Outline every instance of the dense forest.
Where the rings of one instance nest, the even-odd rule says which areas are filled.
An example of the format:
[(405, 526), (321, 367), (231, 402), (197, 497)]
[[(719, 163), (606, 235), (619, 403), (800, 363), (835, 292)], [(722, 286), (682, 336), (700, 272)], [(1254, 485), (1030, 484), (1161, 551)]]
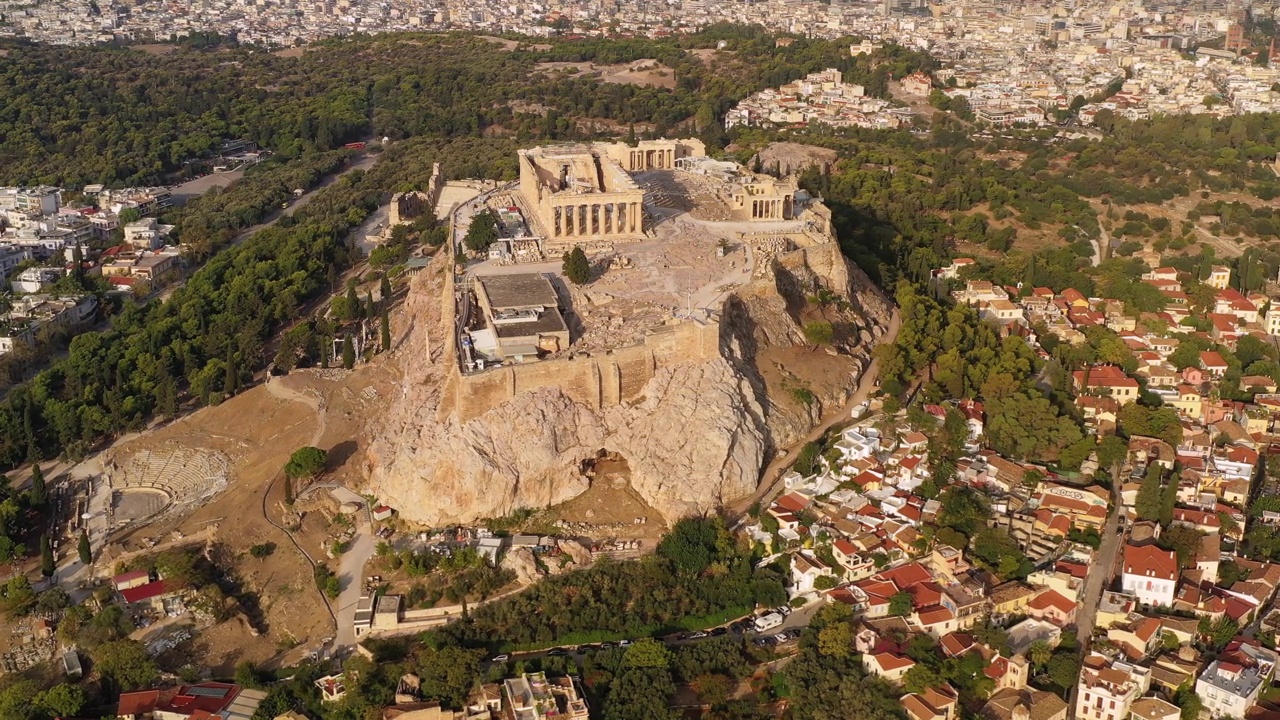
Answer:
[[(285, 157), (332, 149), (351, 141), (372, 138), (465, 137), (498, 127), (523, 139), (571, 136), (583, 119), (649, 126), (659, 136), (681, 124), (697, 124), (699, 130), (719, 133), (718, 117), (744, 95), (824, 67), (840, 67), (852, 79), (884, 95), (888, 78), (931, 66), (927, 55), (890, 47), (875, 59), (849, 57), (847, 42), (802, 40), (787, 48), (775, 48), (772, 37), (758, 30), (724, 25), (694, 36), (668, 40), (551, 42), (547, 50), (527, 44), (506, 52), (493, 42), (470, 35), (391, 35), (327, 40), (311, 47), (300, 57), (284, 57), (247, 48), (224, 47), (214, 50), (186, 47), (158, 56), (127, 48), (12, 47), (0, 60), (0, 182), (65, 185), (158, 183), (192, 171), (183, 162), (215, 153), (225, 138), (244, 138)], [(675, 89), (601, 83), (597, 79), (539, 71), (539, 62), (622, 63), (646, 58), (660, 61), (675, 73)], [(685, 50), (714, 47), (723, 39), (732, 49), (708, 64)]]

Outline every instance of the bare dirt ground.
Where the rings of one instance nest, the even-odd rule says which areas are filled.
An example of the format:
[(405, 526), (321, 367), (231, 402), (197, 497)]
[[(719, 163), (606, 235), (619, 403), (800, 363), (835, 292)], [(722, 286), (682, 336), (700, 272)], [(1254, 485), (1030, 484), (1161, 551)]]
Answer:
[(159, 43), (155, 44), (146, 44), (134, 46), (135, 49), (148, 54), (155, 55), (166, 55), (178, 50), (178, 46), (170, 44)]
[(633, 62), (613, 65), (597, 65), (593, 63), (558, 62), (544, 62), (535, 66), (535, 72), (550, 74), (562, 72), (574, 77), (596, 76), (601, 82), (673, 89), (676, 85), (675, 71), (653, 59), (642, 59)]
[(290, 48), (274, 51), (272, 54), (279, 57), (292, 58), (301, 57), (304, 53), (306, 49), (302, 47), (295, 48)]
[[(228, 488), (184, 517), (164, 518), (126, 535), (119, 547), (130, 549), (145, 547), (148, 539), (168, 539), (178, 533), (189, 536), (216, 522), (216, 541), (234, 560), (234, 572), (245, 590), (257, 596), (268, 633), (256, 637), (242, 620), (235, 619), (200, 631), (192, 653), (217, 670), (228, 672), (243, 660), (272, 665), (289, 665), (333, 633), (332, 619), (315, 586), (311, 564), (263, 514), (263, 505), (278, 523), (283, 516), (284, 484), (277, 477), (292, 450), (311, 443), (329, 452), (331, 470), (320, 480), (358, 487), (363, 478), (360, 467), (364, 422), (396, 387), (384, 367), (375, 363), (352, 372), (337, 370), (301, 370), (271, 382), (278, 387), (256, 386), (216, 407), (202, 409), (170, 424), (115, 447), (110, 452), (121, 459), (143, 449), (163, 444), (215, 450), (232, 458)], [(310, 556), (323, 561), (335, 528), (323, 511), (305, 513), (295, 537)], [(277, 548), (268, 558), (254, 559), (247, 554), (251, 546), (269, 543)], [(298, 402), (293, 395), (316, 398), (314, 403)]]

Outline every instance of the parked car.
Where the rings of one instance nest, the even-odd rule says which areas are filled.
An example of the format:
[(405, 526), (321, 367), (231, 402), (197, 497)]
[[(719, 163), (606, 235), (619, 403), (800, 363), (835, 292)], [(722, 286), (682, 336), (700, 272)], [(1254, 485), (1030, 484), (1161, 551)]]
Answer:
[(717, 627), (710, 631), (709, 635), (715, 637), (724, 635), (728, 633), (728, 628), (721, 626), (723, 627)]
[(547, 656), (552, 657), (559, 657), (568, 655), (568, 653), (565, 649), (561, 648), (553, 648), (547, 652)]
[(630, 640), (625, 639), (618, 641), (618, 647), (624, 647), (628, 646), (632, 644)]
[(504, 663), (510, 660), (510, 656), (507, 654), (500, 654), (493, 657), (491, 661), (495, 663)]
[(707, 637), (708, 633), (701, 631), (697, 631), (689, 634), (689, 639), (698, 639)]

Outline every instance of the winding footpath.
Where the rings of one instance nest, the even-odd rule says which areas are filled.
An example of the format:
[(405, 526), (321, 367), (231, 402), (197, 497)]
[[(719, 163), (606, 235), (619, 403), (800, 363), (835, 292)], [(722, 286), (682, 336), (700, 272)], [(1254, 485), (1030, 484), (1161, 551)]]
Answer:
[[(326, 408), (322, 400), (288, 388), (279, 381), (273, 381), (272, 377), (268, 374), (264, 383), (268, 393), (277, 398), (288, 401), (299, 402), (311, 408), (317, 415), (316, 429), (313, 433), (309, 444), (315, 446), (323, 436), (326, 425)], [(302, 546), (288, 529), (273, 518), (269, 506), (269, 498), (279, 475), (273, 477), (263, 493), (261, 509), (264, 519), (283, 534), (312, 567), (313, 571), (319, 564)], [(340, 630), (341, 626), (337, 615), (327, 596), (317, 586), (316, 591), (334, 623), (335, 631)]]

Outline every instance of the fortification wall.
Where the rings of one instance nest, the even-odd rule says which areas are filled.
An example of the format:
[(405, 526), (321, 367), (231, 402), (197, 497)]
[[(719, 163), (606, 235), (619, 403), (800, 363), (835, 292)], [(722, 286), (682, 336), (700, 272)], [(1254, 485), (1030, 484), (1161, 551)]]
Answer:
[(558, 388), (574, 401), (597, 409), (635, 400), (640, 397), (644, 387), (659, 369), (684, 362), (712, 359), (719, 351), (719, 323), (690, 321), (662, 328), (647, 336), (644, 343), (591, 356), (580, 355), (524, 364), (509, 365), (468, 375), (453, 370), (454, 410), (459, 420), (465, 422), (520, 394), (546, 387)]

